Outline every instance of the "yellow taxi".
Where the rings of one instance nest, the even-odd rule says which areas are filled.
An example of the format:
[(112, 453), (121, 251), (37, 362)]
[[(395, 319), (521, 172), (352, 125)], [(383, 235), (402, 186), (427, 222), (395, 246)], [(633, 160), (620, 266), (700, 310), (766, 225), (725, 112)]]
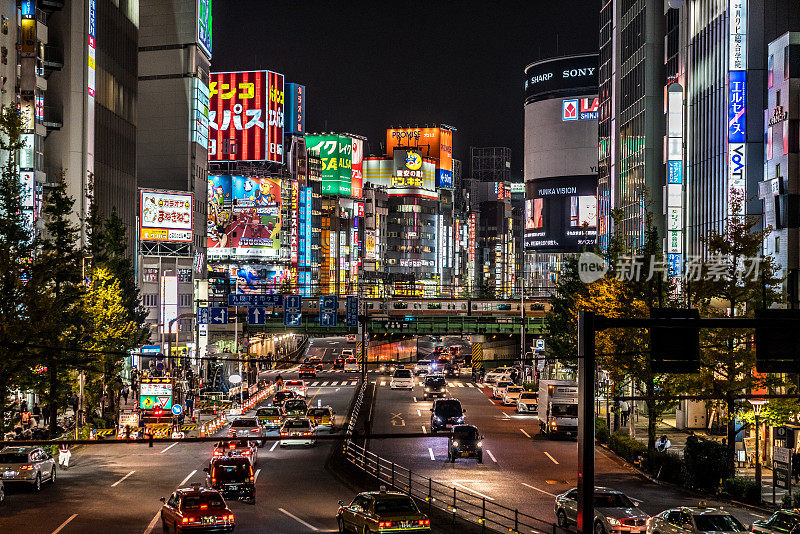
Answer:
[(324, 406), (320, 407), (312, 407), (308, 409), (306, 416), (314, 423), (318, 430), (326, 430), (332, 433), (334, 426), (334, 415), (335, 413), (330, 406)]
[(267, 407), (262, 407), (257, 409), (256, 416), (264, 427), (270, 430), (279, 429), (284, 422), (285, 416), (281, 407), (275, 406), (269, 406)]
[(337, 516), (337, 521), (340, 532), (368, 532), (372, 533), (389, 532), (430, 532), (430, 520), (426, 515), (420, 512), (414, 500), (405, 494), (397, 492), (387, 492), (385, 487), (381, 486), (380, 491), (359, 493), (350, 504), (346, 505), (340, 500)]

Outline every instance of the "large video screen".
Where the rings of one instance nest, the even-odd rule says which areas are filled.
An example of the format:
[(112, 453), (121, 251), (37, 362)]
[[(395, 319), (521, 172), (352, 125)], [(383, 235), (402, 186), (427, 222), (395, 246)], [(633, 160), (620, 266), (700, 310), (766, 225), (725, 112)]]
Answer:
[(590, 249), (595, 245), (597, 236), (597, 175), (584, 175), (532, 180), (526, 183), (525, 222), (525, 248), (530, 251), (577, 252), (585, 247)]

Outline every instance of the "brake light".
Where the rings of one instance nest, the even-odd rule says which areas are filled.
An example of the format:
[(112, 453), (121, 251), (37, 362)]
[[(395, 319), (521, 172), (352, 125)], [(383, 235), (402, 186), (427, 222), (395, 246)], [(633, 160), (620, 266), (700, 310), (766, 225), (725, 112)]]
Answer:
[(282, 437), (286, 437), (290, 434), (287, 432), (281, 432), (280, 435)]
[(185, 518), (182, 518), (182, 523), (185, 524), (191, 521), (191, 518), (187, 517), (183, 517)]
[(394, 522), (390, 521), (380, 521), (378, 526), (380, 530), (381, 529), (386, 528), (391, 528), (394, 524)]
[(207, 509), (208, 507), (208, 505), (206, 504), (201, 504), (200, 507), (202, 509)]
[(213, 477), (211, 479), (212, 484), (215, 484), (216, 483), (216, 479), (217, 478)]
[(34, 468), (34, 466), (29, 464), (30, 465), (25, 465), (21, 466), (20, 470), (33, 470)]
[(423, 526), (430, 526), (430, 520), (428, 519), (422, 519), (417, 521), (418, 525)]
[(243, 450), (242, 453), (242, 455), (250, 455), (251, 453), (251, 451), (249, 450)]
[(259, 432), (260, 430), (260, 428), (258, 427), (256, 427), (251, 430), (253, 432)]
[(228, 520), (232, 522), (233, 520), (234, 522), (234, 516), (235, 515), (232, 514), (228, 515)]

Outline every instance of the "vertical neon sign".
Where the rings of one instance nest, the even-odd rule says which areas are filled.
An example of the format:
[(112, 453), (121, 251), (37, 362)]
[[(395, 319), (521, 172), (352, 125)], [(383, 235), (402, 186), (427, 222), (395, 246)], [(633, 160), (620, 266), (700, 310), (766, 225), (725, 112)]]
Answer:
[[(728, 104), (727, 116), (728, 128), (728, 215), (743, 216), (745, 212), (746, 180), (746, 117), (747, 55), (747, 0), (730, 0), (728, 12), (729, 26)], [(733, 200), (737, 197), (742, 200), (734, 212)]]

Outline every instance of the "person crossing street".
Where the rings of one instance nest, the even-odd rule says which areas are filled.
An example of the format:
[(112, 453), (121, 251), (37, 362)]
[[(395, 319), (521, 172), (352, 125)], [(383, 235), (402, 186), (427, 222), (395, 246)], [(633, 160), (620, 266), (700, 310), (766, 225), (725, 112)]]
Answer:
[(69, 469), (69, 461), (71, 457), (71, 452), (67, 443), (61, 443), (59, 446), (59, 458), (58, 462), (61, 467), (62, 465), (65, 469)]

